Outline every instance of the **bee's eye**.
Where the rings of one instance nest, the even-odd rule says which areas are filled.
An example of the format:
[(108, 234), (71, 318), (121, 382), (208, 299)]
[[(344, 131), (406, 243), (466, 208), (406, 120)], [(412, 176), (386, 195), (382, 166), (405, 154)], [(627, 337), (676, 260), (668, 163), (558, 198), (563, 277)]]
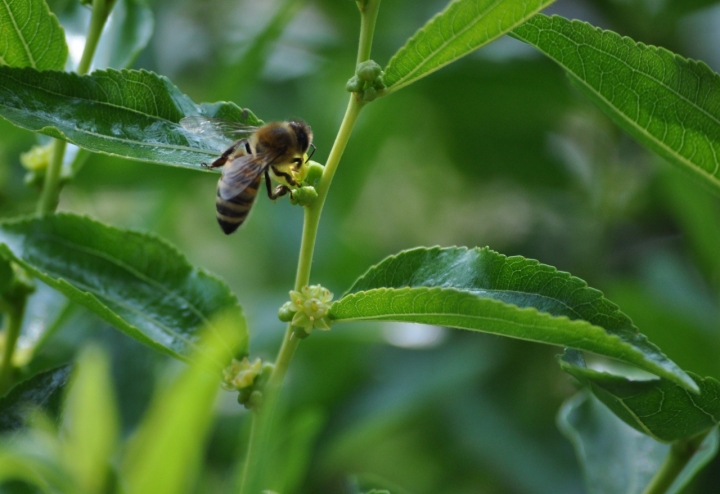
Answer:
[(300, 158), (294, 158), (291, 162), (297, 165), (302, 165), (302, 159)]

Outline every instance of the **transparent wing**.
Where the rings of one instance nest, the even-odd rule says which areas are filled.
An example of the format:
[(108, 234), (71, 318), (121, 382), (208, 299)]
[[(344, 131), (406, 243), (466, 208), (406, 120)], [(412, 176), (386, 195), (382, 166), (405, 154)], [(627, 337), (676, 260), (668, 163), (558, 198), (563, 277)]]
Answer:
[(219, 119), (201, 116), (189, 116), (181, 119), (179, 123), (186, 130), (191, 133), (212, 138), (226, 138), (234, 140), (248, 136), (256, 131), (258, 127), (247, 125), (240, 122)]
[(229, 162), (224, 166), (222, 178), (218, 190), (220, 197), (224, 200), (230, 200), (240, 194), (250, 185), (258, 179), (258, 178), (273, 161), (272, 157), (266, 153), (261, 154), (247, 154), (236, 158)]

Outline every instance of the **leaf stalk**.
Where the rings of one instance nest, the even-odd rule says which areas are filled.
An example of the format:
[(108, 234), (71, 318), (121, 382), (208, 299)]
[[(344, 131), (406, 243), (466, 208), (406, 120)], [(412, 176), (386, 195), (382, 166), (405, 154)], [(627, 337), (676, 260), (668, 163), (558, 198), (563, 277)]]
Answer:
[(676, 479), (682, 472), (689, 462), (700, 448), (710, 430), (692, 438), (684, 440), (677, 441), (672, 444), (667, 457), (649, 484), (643, 492), (643, 494), (663, 494), (668, 491)]

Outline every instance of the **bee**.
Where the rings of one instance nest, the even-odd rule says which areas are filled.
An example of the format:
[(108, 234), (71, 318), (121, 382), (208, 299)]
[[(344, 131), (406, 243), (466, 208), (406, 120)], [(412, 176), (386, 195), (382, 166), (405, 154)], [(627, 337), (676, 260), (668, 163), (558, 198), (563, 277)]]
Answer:
[[(238, 122), (232, 122), (200, 116), (191, 116), (180, 119), (180, 125), (189, 132), (214, 138), (222, 137), (238, 139), (210, 164), (202, 163), (203, 166), (210, 169), (222, 167), (222, 174), (218, 182), (217, 193), (215, 203), (217, 220), (224, 233), (229, 235), (240, 227), (246, 219), (257, 196), (261, 180), (264, 175), (268, 197), (274, 200), (289, 193), (292, 198), (294, 188), (300, 187), (307, 174), (309, 160), (315, 150), (312, 131), (308, 124), (299, 120), (269, 123), (260, 127), (249, 126)], [(273, 180), (279, 184), (273, 189), (272, 184)], [(311, 149), (310, 156), (306, 153)]]

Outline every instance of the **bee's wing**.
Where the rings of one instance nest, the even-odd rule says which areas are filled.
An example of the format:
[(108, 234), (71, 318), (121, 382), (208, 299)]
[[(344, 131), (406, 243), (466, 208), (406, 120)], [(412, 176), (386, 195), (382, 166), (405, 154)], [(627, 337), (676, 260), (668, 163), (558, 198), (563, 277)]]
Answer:
[(214, 138), (223, 137), (235, 140), (249, 135), (257, 131), (258, 127), (247, 125), (240, 122), (219, 119), (201, 116), (189, 116), (181, 119), (179, 123), (183, 128), (191, 133), (210, 137)]
[(259, 177), (272, 162), (274, 158), (265, 152), (260, 154), (248, 154), (237, 157), (230, 161), (228, 161), (224, 167), (220, 185), (218, 189), (219, 196), (224, 200), (230, 200), (240, 194)]

